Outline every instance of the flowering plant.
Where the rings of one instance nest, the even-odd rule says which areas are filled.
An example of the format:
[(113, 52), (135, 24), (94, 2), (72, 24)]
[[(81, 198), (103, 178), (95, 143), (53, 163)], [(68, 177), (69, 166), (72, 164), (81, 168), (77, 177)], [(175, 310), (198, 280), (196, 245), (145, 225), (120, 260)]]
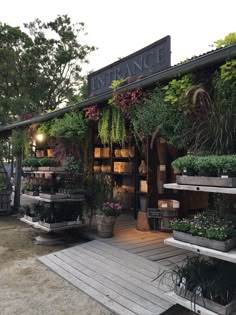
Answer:
[(113, 201), (108, 201), (103, 203), (101, 209), (100, 208), (97, 212), (97, 214), (101, 215), (110, 216), (119, 216), (122, 212), (123, 208), (121, 204), (119, 202)]
[(96, 121), (99, 120), (100, 116), (100, 109), (96, 106), (98, 105), (94, 105), (84, 109), (85, 115), (85, 117), (89, 119), (90, 120)]

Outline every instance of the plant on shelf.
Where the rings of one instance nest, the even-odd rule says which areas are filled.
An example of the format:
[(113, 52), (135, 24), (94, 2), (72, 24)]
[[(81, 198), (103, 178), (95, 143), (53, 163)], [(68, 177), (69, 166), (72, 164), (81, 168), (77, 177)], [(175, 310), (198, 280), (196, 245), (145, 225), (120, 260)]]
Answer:
[(170, 287), (173, 288), (176, 294), (191, 301), (193, 305), (194, 310), (197, 304), (218, 314), (229, 314), (235, 309), (235, 305), (231, 305), (232, 308), (226, 312), (225, 307), (230, 307), (230, 303), (236, 300), (236, 278), (231, 276), (236, 273), (236, 264), (215, 259), (205, 259), (198, 256), (196, 257), (187, 257), (181, 265), (173, 265), (170, 269), (159, 274), (155, 280), (162, 282), (166, 282), (168, 277)]
[(28, 158), (23, 160), (22, 162), (22, 166), (24, 167), (28, 167), (37, 168), (39, 165), (40, 167), (39, 159), (38, 159), (34, 157), (30, 157)]
[(236, 236), (236, 231), (235, 222), (229, 217), (225, 216), (221, 216), (214, 212), (203, 212), (195, 215), (193, 219), (175, 219), (171, 221), (171, 226), (173, 230), (190, 234), (194, 236), (198, 236), (206, 238), (215, 240), (224, 241), (233, 237)]
[(45, 157), (39, 160), (40, 166), (45, 167), (54, 167), (58, 166), (58, 160), (53, 158)]
[(194, 175), (196, 172), (196, 156), (188, 155), (189, 156), (184, 156), (179, 158), (172, 162), (172, 166), (178, 170), (183, 174)]

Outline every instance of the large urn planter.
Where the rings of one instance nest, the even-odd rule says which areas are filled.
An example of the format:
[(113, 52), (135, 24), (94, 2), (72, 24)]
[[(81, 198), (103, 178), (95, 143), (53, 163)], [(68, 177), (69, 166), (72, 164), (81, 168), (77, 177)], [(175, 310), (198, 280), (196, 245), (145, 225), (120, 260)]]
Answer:
[(236, 237), (222, 241), (212, 239), (208, 239), (203, 237), (198, 236), (194, 236), (188, 233), (186, 233), (174, 230), (173, 235), (174, 239), (184, 242), (212, 249), (224, 252), (227, 252), (236, 247)]
[(104, 238), (109, 238), (113, 236), (113, 232), (114, 226), (116, 222), (117, 218), (116, 216), (112, 216), (96, 215), (96, 222), (97, 226), (98, 236)]
[(233, 313), (236, 309), (236, 300), (234, 300), (228, 304), (226, 305), (222, 305), (217, 303), (213, 301), (197, 295), (193, 294), (193, 292), (183, 289), (176, 285), (174, 290), (177, 295), (182, 297), (192, 302), (194, 311), (197, 307), (197, 305), (198, 305), (207, 309), (217, 314), (224, 315), (229, 315)]
[(194, 176), (178, 175), (177, 174), (176, 179), (177, 184), (184, 185), (206, 186), (223, 187), (236, 187), (236, 177), (227, 178), (219, 177), (196, 176)]

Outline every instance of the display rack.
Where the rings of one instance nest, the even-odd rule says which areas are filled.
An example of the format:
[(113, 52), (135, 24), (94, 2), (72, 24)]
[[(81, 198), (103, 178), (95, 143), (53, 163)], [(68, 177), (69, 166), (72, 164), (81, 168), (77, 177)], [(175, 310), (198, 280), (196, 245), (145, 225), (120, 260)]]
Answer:
[[(236, 248), (228, 252), (223, 252), (204, 247), (176, 240), (172, 237), (164, 240), (165, 244), (179, 248), (191, 251), (200, 255), (204, 255), (206, 256), (215, 258), (234, 263), (236, 263)], [(164, 184), (164, 188), (178, 190), (207, 192), (229, 194), (236, 194), (236, 188), (217, 187), (207, 186), (182, 185), (174, 183), (167, 183), (169, 184)], [(198, 314), (205, 315), (217, 315), (217, 313), (211, 311), (175, 294), (175, 292), (171, 291), (166, 294), (170, 300), (175, 303), (179, 304), (185, 307)], [(236, 315), (236, 311), (230, 314), (232, 315)]]

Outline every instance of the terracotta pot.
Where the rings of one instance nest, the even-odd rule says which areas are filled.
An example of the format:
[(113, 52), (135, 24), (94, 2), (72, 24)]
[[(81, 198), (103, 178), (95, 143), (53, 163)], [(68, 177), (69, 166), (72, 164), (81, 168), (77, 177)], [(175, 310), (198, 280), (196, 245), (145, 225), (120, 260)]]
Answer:
[(39, 150), (37, 151), (36, 152), (36, 157), (44, 157), (44, 150)]
[(113, 231), (114, 227), (117, 217), (113, 216), (96, 215), (96, 218), (98, 235), (103, 238), (109, 238), (113, 236)]
[(119, 149), (115, 149), (114, 152), (115, 157), (121, 157), (121, 150)]
[(121, 149), (120, 152), (121, 152), (121, 156), (124, 157), (129, 157), (129, 149)]

